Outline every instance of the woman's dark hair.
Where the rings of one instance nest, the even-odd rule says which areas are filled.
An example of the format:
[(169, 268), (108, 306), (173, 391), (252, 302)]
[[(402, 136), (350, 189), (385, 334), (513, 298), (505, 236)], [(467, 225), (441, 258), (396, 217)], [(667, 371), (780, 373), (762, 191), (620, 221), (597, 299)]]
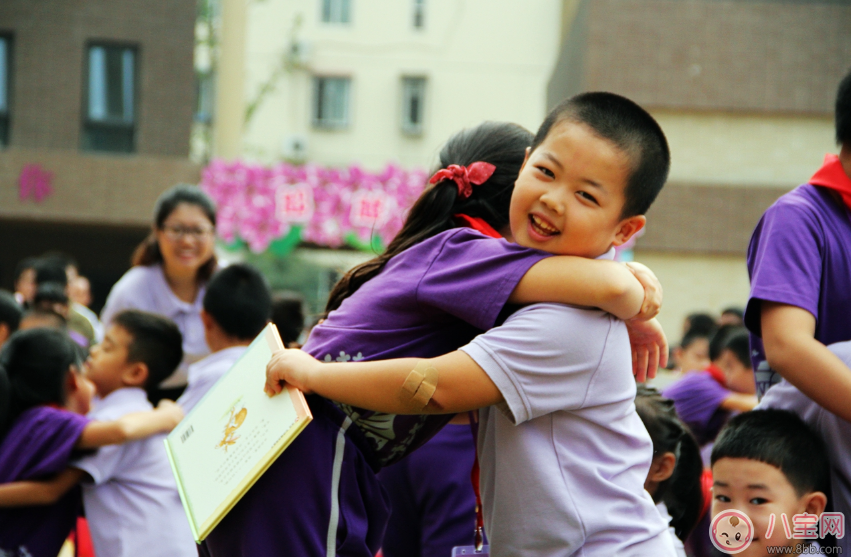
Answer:
[(66, 375), (71, 365), (80, 365), (79, 355), (73, 341), (62, 331), (46, 328), (35, 328), (17, 332), (10, 337), (0, 351), (0, 438), (4, 437), (9, 428), (21, 413), (35, 406), (47, 404), (64, 404)]
[(685, 540), (699, 520), (704, 504), (701, 481), (703, 466), (699, 448), (692, 434), (679, 418), (674, 407), (673, 401), (662, 396), (657, 390), (640, 384), (635, 402), (637, 412), (652, 439), (654, 458), (668, 452), (675, 454), (676, 462), (672, 476), (659, 484), (653, 498), (655, 503), (664, 502), (672, 518), (671, 523), (679, 540)]
[[(132, 255), (131, 262), (133, 266), (149, 266), (162, 263), (163, 259), (156, 237), (156, 230), (162, 229), (165, 221), (180, 204), (186, 204), (199, 207), (214, 227), (216, 223), (216, 207), (211, 198), (198, 187), (187, 184), (179, 184), (162, 193), (155, 204), (154, 215), (154, 229), (145, 240), (139, 244)], [(197, 281), (206, 282), (211, 277), (217, 266), (216, 258), (214, 254), (207, 262), (197, 270)]]
[(352, 269), (338, 281), (329, 296), (326, 313), (338, 308), (344, 299), (350, 296), (367, 281), (379, 273), (390, 259), (410, 247), (449, 229), (459, 226), (453, 215), (462, 214), (482, 219), (498, 231), (509, 224), (509, 208), (512, 191), (525, 157), (525, 149), (530, 146), (533, 139), (532, 133), (517, 124), (497, 122), (485, 122), (475, 127), (464, 130), (452, 136), (440, 151), (438, 170), (453, 164), (464, 166), (481, 161), (489, 163), (496, 167), (492, 176), (484, 183), (473, 187), (471, 197), (460, 197), (457, 184), (450, 180), (443, 180), (427, 188), (412, 207), (402, 228), (381, 255)]

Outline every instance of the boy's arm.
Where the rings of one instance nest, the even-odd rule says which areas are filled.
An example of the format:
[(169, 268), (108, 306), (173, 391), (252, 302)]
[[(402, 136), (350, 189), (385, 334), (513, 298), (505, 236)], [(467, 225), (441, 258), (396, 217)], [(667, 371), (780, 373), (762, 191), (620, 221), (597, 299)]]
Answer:
[[(366, 409), (393, 414), (438, 414), (463, 412), (488, 406), (501, 402), (503, 397), (489, 376), (465, 352), (457, 351), (432, 359), (407, 358), (364, 362), (322, 363), (301, 350), (285, 349), (275, 353), (267, 368), (266, 392), (272, 395), (281, 392), (284, 382), (308, 394), (315, 393), (332, 400)], [(424, 361), (437, 371), (436, 388), (424, 410), (416, 411), (400, 397), (403, 384), (417, 364)]]
[(0, 507), (10, 507), (44, 505), (54, 504), (83, 478), (84, 471), (73, 468), (68, 468), (50, 480), (32, 481), (19, 481), (0, 485)]
[(621, 319), (629, 319), (638, 316), (648, 320), (657, 314), (661, 305), (661, 288), (655, 279), (655, 286), (643, 286), (631, 269), (620, 263), (569, 256), (556, 256), (543, 259), (532, 266), (520, 280), (509, 298), (509, 303), (524, 304), (540, 302), (550, 302), (599, 308)]
[(730, 411), (746, 412), (754, 409), (758, 403), (757, 397), (755, 395), (751, 395), (739, 393), (733, 393), (721, 402), (720, 407), (725, 410)]
[(128, 414), (114, 421), (105, 422), (93, 421), (86, 425), (75, 447), (79, 449), (87, 449), (96, 448), (107, 445), (119, 444), (148, 437), (155, 434), (170, 432), (183, 419), (183, 413), (180, 407), (172, 401), (162, 400), (155, 410)]
[(815, 339), (816, 318), (809, 312), (800, 307), (763, 300), (761, 304), (761, 329), (766, 356), (770, 367), (818, 404), (844, 420), (851, 422), (851, 406), (847, 403), (851, 398), (851, 370), (823, 344)]

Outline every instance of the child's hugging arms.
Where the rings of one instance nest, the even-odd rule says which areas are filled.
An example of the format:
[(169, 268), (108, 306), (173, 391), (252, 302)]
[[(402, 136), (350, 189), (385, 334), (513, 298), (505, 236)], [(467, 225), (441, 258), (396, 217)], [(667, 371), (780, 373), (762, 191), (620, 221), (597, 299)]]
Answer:
[(522, 278), (509, 299), (510, 303), (525, 304), (540, 302), (548, 302), (597, 307), (621, 319), (626, 320), (633, 354), (633, 371), (637, 381), (642, 382), (655, 376), (658, 365), (666, 366), (668, 354), (668, 342), (661, 327), (655, 318), (661, 308), (662, 298), (662, 287), (655, 275), (644, 265), (632, 262), (625, 265), (611, 261), (568, 256), (555, 256), (544, 259), (532, 266)]
[[(155, 434), (169, 432), (179, 423), (183, 416), (181, 408), (173, 401), (163, 400), (155, 410), (128, 414), (114, 421), (91, 421), (84, 428), (75, 446), (78, 449), (95, 449), (102, 446), (118, 444), (145, 438)], [(73, 468), (68, 468), (52, 478), (41, 480), (33, 480), (21, 481), (0, 485), (0, 507), (10, 507), (54, 504), (83, 478), (85, 471)]]
[[(322, 363), (301, 350), (284, 349), (275, 353), (267, 366), (267, 378), (265, 390), (270, 396), (281, 392), (284, 384), (298, 388), (307, 394), (315, 393), (338, 402), (389, 414), (445, 414), (469, 411), (499, 403), (504, 400), (499, 390), (483, 369), (466, 353), (460, 350), (431, 359), (411, 358), (362, 362)], [(403, 385), (417, 365), (423, 362), (436, 371), (435, 389), (425, 408), (415, 408), (401, 395)]]
[(156, 409), (149, 411), (128, 414), (114, 421), (93, 421), (87, 424), (76, 445), (77, 449), (91, 449), (107, 445), (120, 444), (130, 441), (142, 439), (158, 433), (168, 433), (183, 419), (183, 412), (179, 405), (169, 400), (162, 400)]

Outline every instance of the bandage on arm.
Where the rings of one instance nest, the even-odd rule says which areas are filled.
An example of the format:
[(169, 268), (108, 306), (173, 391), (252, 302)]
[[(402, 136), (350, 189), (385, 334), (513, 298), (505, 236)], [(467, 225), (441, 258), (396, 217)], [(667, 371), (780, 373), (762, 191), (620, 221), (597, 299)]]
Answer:
[(345, 363), (329, 363), (319, 365), (316, 373), (312, 373), (308, 384), (309, 390), (332, 400), (358, 407), (376, 411), (397, 414), (434, 414), (463, 412), (491, 405), (503, 401), (500, 392), (484, 371), (464, 352), (457, 351), (431, 359), (406, 358), (391, 360)]

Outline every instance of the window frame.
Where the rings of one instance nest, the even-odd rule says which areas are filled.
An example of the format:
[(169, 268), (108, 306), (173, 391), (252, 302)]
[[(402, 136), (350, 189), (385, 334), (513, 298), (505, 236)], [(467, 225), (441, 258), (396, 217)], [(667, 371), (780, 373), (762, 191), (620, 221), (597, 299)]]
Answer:
[[(404, 134), (410, 136), (420, 136), (424, 134), (425, 126), (426, 96), (426, 92), (428, 85), (428, 80), (427, 76), (421, 75), (403, 75), (400, 80), (401, 86), (401, 129)], [(408, 92), (417, 90), (419, 93), (419, 99), (420, 105), (418, 110), (420, 119), (419, 123), (412, 123), (409, 117), (411, 113), (410, 100), (415, 97)], [(413, 87), (413, 83), (418, 83), (418, 87)]]
[(3, 31), (0, 31), (0, 39), (4, 44), (3, 50), (0, 54), (2, 57), (2, 71), (0, 73), (0, 98), (5, 105), (0, 108), (0, 149), (6, 148), (9, 144), (11, 114), (13, 101), (12, 102), (13, 90), (12, 84), (14, 75), (14, 42), (12, 33)]
[[(81, 149), (88, 152), (127, 153), (135, 153), (137, 149), (136, 140), (138, 126), (139, 106), (140, 47), (137, 43), (119, 42), (104, 40), (91, 40), (86, 43), (84, 54), (84, 89), (82, 115)], [(128, 75), (124, 61), (122, 61), (122, 102), (123, 116), (119, 117), (107, 115), (102, 118), (93, 118), (91, 113), (93, 81), (92, 70), (92, 51), (96, 48), (104, 49), (104, 61), (108, 50), (120, 50), (123, 58), (128, 52), (132, 54), (132, 67), (130, 71), (131, 88), (129, 92), (129, 119), (127, 118), (128, 110), (128, 91), (125, 87)], [(101, 138), (110, 133), (123, 137), (124, 145), (119, 148), (105, 148), (93, 145), (99, 141), (95, 138), (99, 133)], [(104, 99), (105, 103), (109, 95), (108, 77), (105, 77)]]
[[(426, 4), (427, 0), (412, 0), (411, 9), (411, 24), (413, 29), (417, 31), (422, 31), (426, 29)], [(418, 19), (419, 17), (419, 25), (417, 25)]]
[[(313, 82), (311, 116), (311, 124), (314, 129), (335, 131), (347, 129), (351, 124), (352, 80), (350, 76), (342, 75), (313, 75)], [(320, 113), (322, 105), (322, 100), (320, 97), (320, 83), (331, 81), (331, 80), (345, 83), (345, 96), (343, 108), (343, 115), (341, 119), (322, 118)]]
[(319, 0), (319, 22), (326, 25), (350, 25), (352, 22), (352, 15), (353, 11), (352, 6), (352, 0)]

